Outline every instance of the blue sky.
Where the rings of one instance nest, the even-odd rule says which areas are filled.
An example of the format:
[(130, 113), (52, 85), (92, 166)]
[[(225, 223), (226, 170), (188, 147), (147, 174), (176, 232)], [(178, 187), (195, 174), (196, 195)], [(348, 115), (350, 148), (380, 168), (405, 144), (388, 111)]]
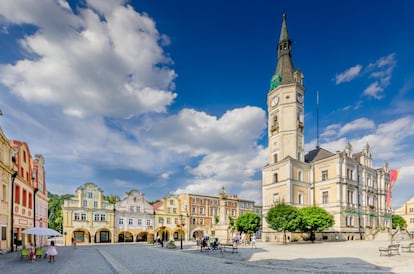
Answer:
[(370, 1), (189, 1), (145, 0), (141, 1), (101, 0), (66, 1), (62, 0), (21, 1), (7, 0), (0, 2), (0, 108), (3, 113), (0, 124), (8, 138), (25, 141), (29, 144), (32, 154), (43, 154), (46, 161), (48, 191), (59, 194), (73, 193), (77, 187), (87, 182), (94, 182), (108, 194), (121, 195), (133, 188), (142, 191), (148, 200), (155, 200), (169, 193), (187, 192), (205, 194), (217, 194), (222, 185), (232, 194), (261, 203), (261, 169), (266, 161), (266, 96), (276, 65), (276, 45), (280, 34), (282, 12), (286, 12), (289, 35), (293, 42), (293, 62), (305, 75), (305, 140), (307, 152), (316, 146), (316, 90), (320, 99), (320, 145), (331, 151), (343, 150), (348, 140), (356, 153), (368, 142), (372, 149), (375, 167), (382, 167), (387, 160), (390, 168), (400, 168), (400, 176), (393, 190), (393, 208), (397, 207), (414, 195), (410, 179), (414, 172), (414, 111), (413, 107), (414, 73), (413, 3), (409, 1), (376, 1), (374, 6)]

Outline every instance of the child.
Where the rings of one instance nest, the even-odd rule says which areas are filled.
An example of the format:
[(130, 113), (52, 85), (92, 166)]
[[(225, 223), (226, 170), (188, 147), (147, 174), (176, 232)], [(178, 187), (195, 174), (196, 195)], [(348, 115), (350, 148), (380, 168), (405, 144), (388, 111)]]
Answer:
[(51, 241), (51, 243), (47, 251), (47, 253), (49, 256), (49, 263), (54, 263), (55, 259), (55, 256), (58, 254), (56, 248), (55, 249), (55, 245), (54, 241)]
[(32, 242), (30, 244), (29, 252), (29, 256), (30, 262), (34, 262), (35, 258), (35, 249)]

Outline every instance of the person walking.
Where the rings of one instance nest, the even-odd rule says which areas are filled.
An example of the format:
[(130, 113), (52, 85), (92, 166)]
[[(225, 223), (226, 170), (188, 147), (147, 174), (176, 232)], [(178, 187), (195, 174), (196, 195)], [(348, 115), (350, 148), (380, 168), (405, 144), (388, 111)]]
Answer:
[(47, 251), (47, 255), (49, 256), (49, 263), (54, 263), (55, 261), (55, 257), (58, 253), (55, 246), (55, 242), (53, 241), (51, 241), (51, 243)]
[(76, 240), (73, 236), (72, 238), (72, 245), (76, 250), (77, 242)]
[(256, 236), (254, 233), (251, 237), (251, 242), (252, 248), (256, 248)]
[(32, 262), (33, 263), (35, 259), (35, 250), (34, 246), (32, 242), (30, 242), (29, 253), (29, 258), (30, 262)]

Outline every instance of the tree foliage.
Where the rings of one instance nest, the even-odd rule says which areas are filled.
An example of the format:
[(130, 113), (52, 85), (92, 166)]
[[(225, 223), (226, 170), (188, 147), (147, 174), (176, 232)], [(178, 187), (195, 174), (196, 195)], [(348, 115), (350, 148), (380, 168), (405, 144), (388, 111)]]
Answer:
[(325, 209), (314, 206), (309, 207), (305, 207), (298, 210), (301, 216), (301, 230), (307, 232), (321, 232), (325, 230), (330, 227), (332, 227), (334, 223), (334, 219), (333, 215), (329, 214)]
[(119, 196), (115, 195), (103, 195), (103, 200), (105, 200), (112, 204), (114, 204), (119, 201), (120, 201), (120, 200)]
[(392, 228), (395, 229), (399, 226), (401, 228), (406, 228), (407, 224), (405, 219), (399, 215), (393, 215), (392, 218)]
[(248, 234), (256, 233), (260, 228), (260, 216), (254, 213), (250, 212), (247, 212), (237, 218), (236, 223), (236, 229), (241, 232), (244, 232)]
[(276, 205), (269, 210), (266, 215), (266, 220), (270, 227), (274, 230), (284, 233), (283, 244), (286, 244), (286, 232), (293, 232), (299, 230), (301, 227), (301, 221), (300, 214), (297, 208), (292, 206), (283, 203)]
[(67, 194), (61, 195), (53, 194), (49, 192), (48, 193), (48, 227), (58, 231), (62, 232), (63, 228), (63, 210), (62, 208), (64, 199), (67, 199), (73, 197), (74, 195)]

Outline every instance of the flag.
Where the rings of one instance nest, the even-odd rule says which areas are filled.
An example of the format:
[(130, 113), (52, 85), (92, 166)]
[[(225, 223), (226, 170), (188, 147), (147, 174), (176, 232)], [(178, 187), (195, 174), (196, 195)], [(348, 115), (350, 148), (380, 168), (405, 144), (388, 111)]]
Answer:
[(390, 181), (386, 197), (386, 204), (387, 208), (391, 208), (391, 194), (392, 188), (395, 183), (397, 179), (399, 174), (399, 170), (390, 170), (389, 173), (390, 177)]

